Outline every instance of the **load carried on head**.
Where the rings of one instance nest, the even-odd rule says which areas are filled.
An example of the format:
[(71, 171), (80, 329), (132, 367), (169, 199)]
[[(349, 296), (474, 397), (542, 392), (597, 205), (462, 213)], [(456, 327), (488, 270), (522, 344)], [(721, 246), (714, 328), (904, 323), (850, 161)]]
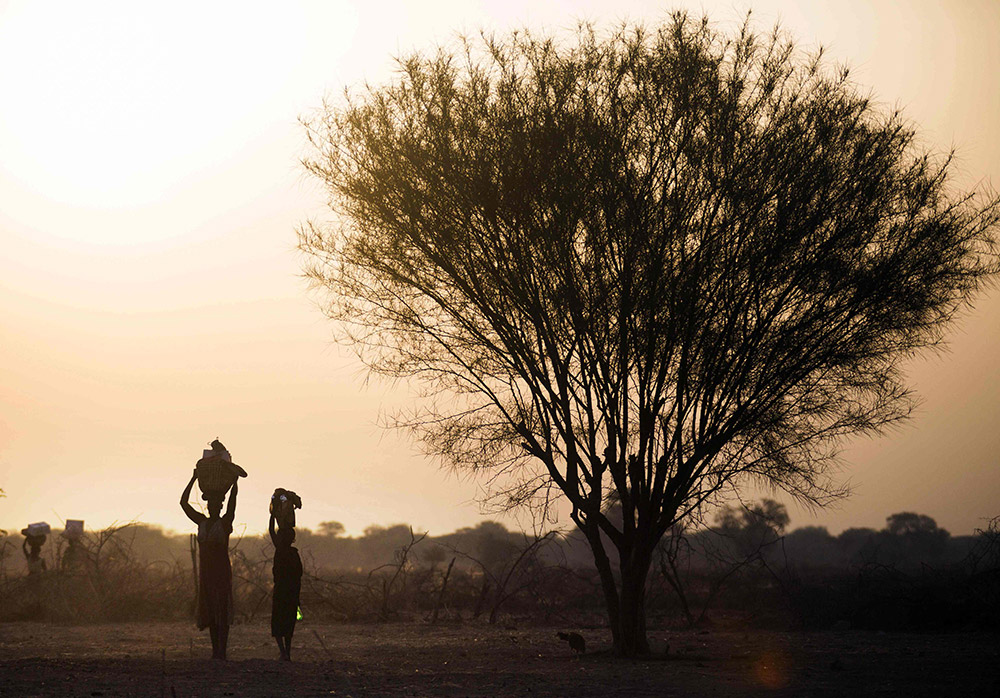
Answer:
[(243, 468), (232, 462), (231, 454), (217, 438), (210, 443), (211, 449), (203, 449), (203, 457), (196, 463), (196, 470), (198, 485), (202, 492), (202, 498), (206, 500), (223, 499), (238, 477), (246, 477), (247, 473)]
[(41, 549), (51, 531), (50, 525), (44, 521), (30, 524), (20, 531), (25, 538), (21, 546), (27, 562), (29, 576), (44, 572), (47, 566), (41, 555)]
[(46, 541), (46, 536), (51, 533), (51, 526), (46, 522), (36, 522), (29, 525), (20, 531), (21, 533), (33, 547), (42, 545)]
[(276, 488), (270, 502), (269, 510), (282, 527), (295, 527), (295, 515), (294, 510), (302, 508), (302, 503), (301, 499), (295, 492), (281, 488)]
[(84, 521), (80, 520), (66, 519), (65, 526), (62, 536), (71, 541), (76, 541), (82, 538), (84, 533)]

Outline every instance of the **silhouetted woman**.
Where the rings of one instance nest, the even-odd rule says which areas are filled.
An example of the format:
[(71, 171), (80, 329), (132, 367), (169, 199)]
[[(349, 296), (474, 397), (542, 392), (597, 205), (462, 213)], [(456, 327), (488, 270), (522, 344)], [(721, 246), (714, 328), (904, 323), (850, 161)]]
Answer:
[(197, 477), (196, 471), (182, 494), (181, 506), (188, 518), (198, 525), (199, 561), (199, 583), (197, 625), (200, 631), (209, 628), (213, 647), (213, 659), (225, 660), (229, 629), (233, 619), (232, 586), (232, 573), (229, 555), (229, 537), (233, 529), (237, 495), (237, 484), (233, 483), (225, 516), (220, 516), (223, 498), (214, 496), (208, 499), (208, 517), (195, 510), (188, 501), (192, 487)]
[(275, 548), (273, 564), (273, 577), (274, 581), (271, 622), (272, 635), (276, 640), (282, 660), (290, 661), (291, 644), (298, 613), (301, 586), (302, 566), (298, 551), (292, 544), (295, 538), (295, 529), (286, 522), (281, 524), (275, 532), (275, 517), (272, 512), (269, 523), (269, 533)]
[(41, 548), (46, 540), (46, 536), (42, 535), (36, 536), (26, 536), (22, 544), (22, 551), (27, 562), (29, 575), (35, 575), (40, 574), (46, 571), (46, 562), (41, 556)]

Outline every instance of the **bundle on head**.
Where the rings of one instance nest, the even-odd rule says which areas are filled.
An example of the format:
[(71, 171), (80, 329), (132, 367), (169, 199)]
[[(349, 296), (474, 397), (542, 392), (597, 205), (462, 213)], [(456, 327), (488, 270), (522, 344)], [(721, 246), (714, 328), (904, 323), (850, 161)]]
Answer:
[(302, 508), (302, 503), (301, 499), (295, 492), (281, 488), (277, 488), (272, 496), (269, 510), (281, 526), (295, 526), (295, 515), (294, 510)]
[(246, 477), (247, 473), (242, 467), (224, 458), (225, 451), (211, 451), (211, 455), (201, 458), (196, 465), (196, 470), (199, 487), (203, 493), (203, 499), (210, 500), (216, 497), (222, 499), (239, 477)]

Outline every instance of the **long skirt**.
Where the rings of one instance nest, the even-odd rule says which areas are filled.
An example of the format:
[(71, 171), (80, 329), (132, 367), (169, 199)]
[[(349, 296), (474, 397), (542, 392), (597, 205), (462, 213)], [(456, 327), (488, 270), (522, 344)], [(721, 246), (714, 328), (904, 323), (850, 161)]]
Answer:
[(200, 544), (199, 596), (198, 603), (197, 626), (201, 631), (210, 626), (219, 627), (231, 625), (233, 620), (232, 585), (232, 573), (227, 544), (209, 543)]
[(295, 548), (279, 549), (275, 551), (273, 570), (274, 580), (271, 621), (271, 632), (273, 637), (286, 637), (292, 635), (295, 627), (300, 598), (302, 567), (298, 552)]

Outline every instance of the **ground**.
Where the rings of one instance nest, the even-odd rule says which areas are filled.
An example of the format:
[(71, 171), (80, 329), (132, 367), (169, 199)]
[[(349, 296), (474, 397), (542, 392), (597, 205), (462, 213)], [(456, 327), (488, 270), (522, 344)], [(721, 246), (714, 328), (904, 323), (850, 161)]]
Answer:
[(0, 624), (0, 696), (178, 696), (573, 696), (852, 696), (1000, 696), (1000, 642), (995, 634), (959, 633), (936, 635), (894, 634), (845, 631), (778, 633), (754, 631), (658, 631), (650, 633), (655, 656), (645, 661), (623, 661), (609, 655), (609, 634), (603, 629), (578, 630), (587, 641), (587, 654), (578, 657), (554, 635), (559, 628), (502, 628), (497, 626), (397, 624), (365, 625), (322, 624), (305, 621), (297, 628), (291, 663), (277, 661), (277, 650), (265, 624), (239, 625), (232, 628), (229, 662), (210, 661), (210, 639), (186, 623), (116, 624), (77, 626), (25, 623)]

